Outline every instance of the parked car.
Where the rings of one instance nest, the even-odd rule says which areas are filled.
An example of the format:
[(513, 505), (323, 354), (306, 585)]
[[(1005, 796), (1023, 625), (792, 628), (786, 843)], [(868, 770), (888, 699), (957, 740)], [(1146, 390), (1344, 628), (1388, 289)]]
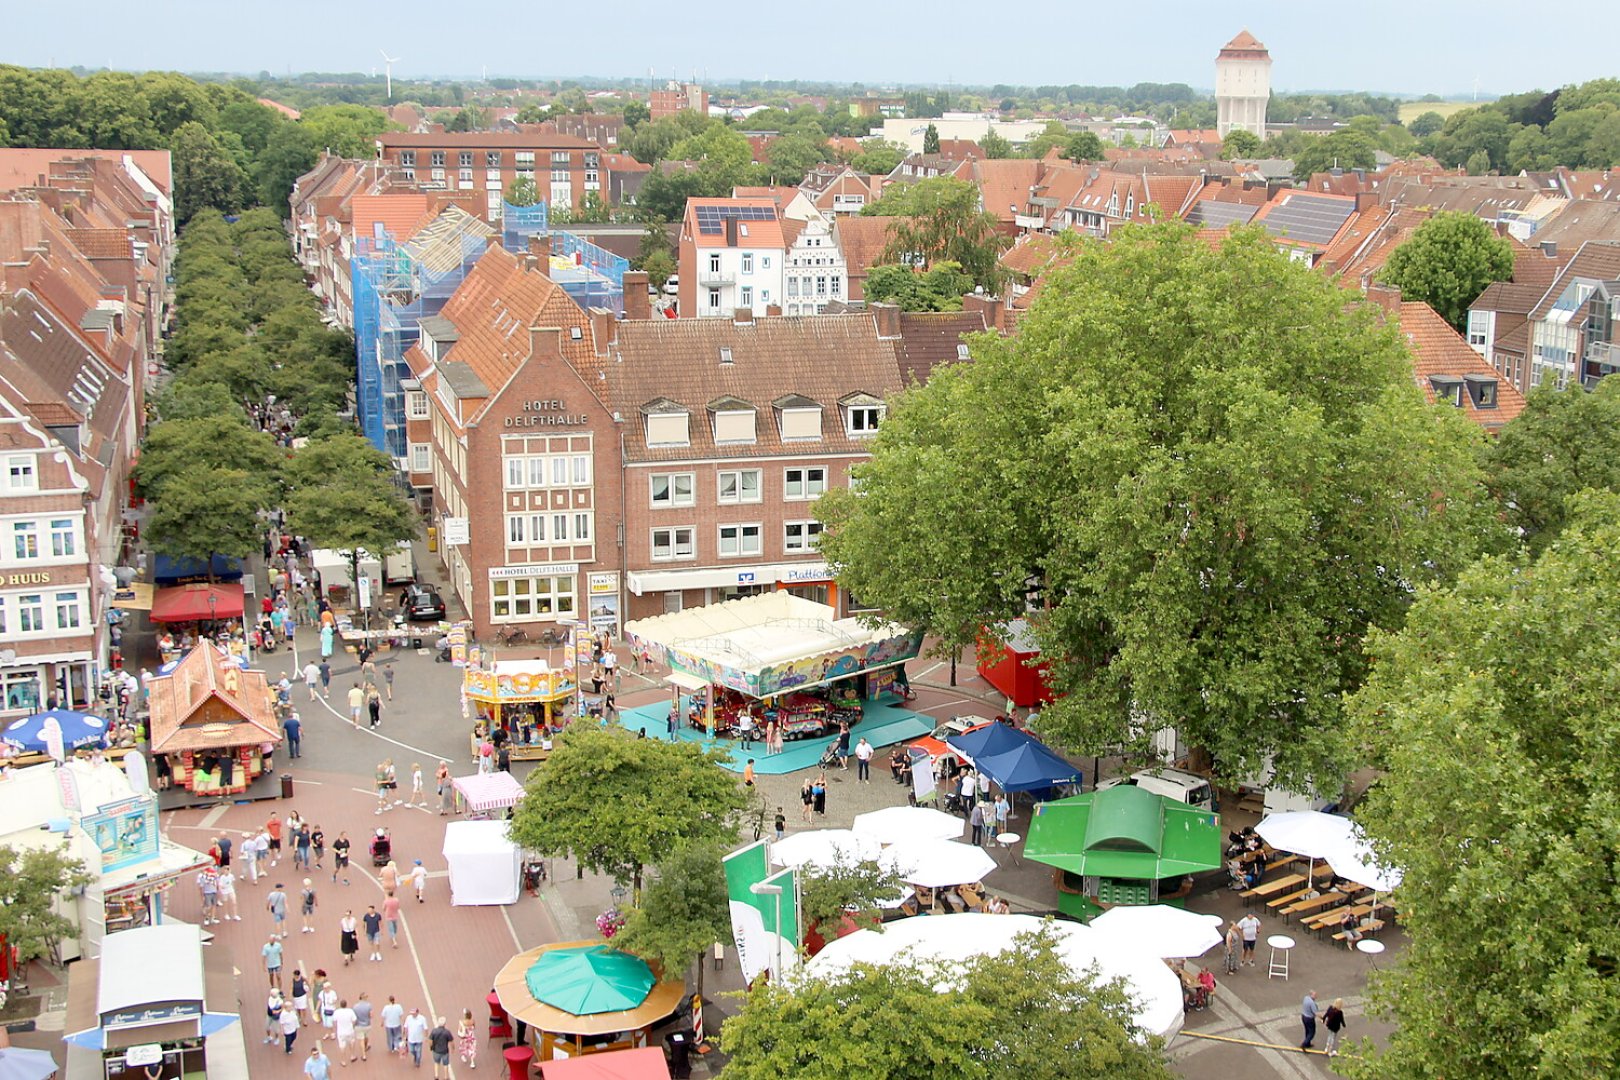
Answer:
[(401, 596), (401, 609), (409, 621), (439, 621), (445, 618), (446, 608), (442, 599), (435, 589), (427, 585), (413, 584), (406, 587)]
[(1127, 776), (1104, 781), (1096, 785), (1098, 791), (1122, 784), (1128, 784), (1213, 812), (1219, 809), (1215, 790), (1207, 779), (1196, 774), (1174, 768), (1164, 768), (1153, 770), (1142, 770)]
[(671, 275), (665, 282), (664, 287), (664, 291), (667, 295), (674, 296), (678, 295), (679, 291), (679, 280), (678, 275)]

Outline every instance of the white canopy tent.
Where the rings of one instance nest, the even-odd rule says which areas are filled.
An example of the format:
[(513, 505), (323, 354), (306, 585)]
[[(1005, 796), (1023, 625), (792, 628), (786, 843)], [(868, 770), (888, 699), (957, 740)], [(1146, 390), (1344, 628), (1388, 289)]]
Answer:
[(447, 824), (442, 852), (448, 865), (453, 906), (501, 905), (515, 903), (521, 894), (521, 849), (508, 838), (506, 821), (455, 821)]
[[(1101, 979), (1121, 978), (1135, 1005), (1138, 1026), (1168, 1039), (1180, 1030), (1183, 1018), (1183, 1000), (1179, 981), (1159, 956), (1148, 950), (1121, 946), (1105, 933), (1080, 923), (1048, 922), (1032, 916), (964, 913), (904, 919), (884, 925), (881, 932), (865, 929), (832, 941), (803, 968), (806, 977), (832, 977), (859, 962), (879, 965), (933, 963), (948, 967), (977, 957), (998, 955), (1012, 948), (1018, 936), (1049, 926), (1057, 941), (1057, 952), (1076, 973), (1084, 973), (1094, 964)], [(951, 980), (942, 981), (941, 990), (948, 992)]]
[(1186, 958), (1200, 956), (1223, 941), (1220, 916), (1202, 914), (1163, 904), (1137, 906), (1123, 905), (1113, 907), (1091, 920), (1090, 925), (1123, 946), (1140, 948), (1162, 958)]
[(901, 881), (911, 885), (932, 888), (944, 888), (977, 882), (999, 867), (993, 857), (980, 847), (952, 840), (911, 840), (892, 845), (884, 850), (882, 859), (894, 867)]
[(465, 802), (468, 810), (476, 814), (486, 814), (514, 806), (526, 793), (521, 782), (503, 769), (489, 773), (453, 778), (452, 786)]

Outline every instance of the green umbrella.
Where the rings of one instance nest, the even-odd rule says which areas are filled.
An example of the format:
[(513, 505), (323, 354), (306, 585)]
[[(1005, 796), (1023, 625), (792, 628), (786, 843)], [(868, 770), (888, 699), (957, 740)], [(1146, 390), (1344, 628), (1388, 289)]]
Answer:
[(632, 955), (599, 945), (546, 951), (526, 972), (528, 990), (538, 1001), (578, 1016), (633, 1009), (643, 1002), (656, 984), (656, 979), (646, 963)]

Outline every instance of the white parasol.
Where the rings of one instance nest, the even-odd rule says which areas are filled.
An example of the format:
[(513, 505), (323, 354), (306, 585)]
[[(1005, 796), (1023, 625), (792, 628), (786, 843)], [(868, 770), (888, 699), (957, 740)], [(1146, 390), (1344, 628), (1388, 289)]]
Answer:
[(845, 829), (824, 829), (798, 833), (770, 844), (770, 856), (772, 864), (783, 867), (848, 865), (878, 856), (881, 847), (876, 840)]
[(895, 844), (884, 850), (883, 859), (894, 867), (903, 882), (931, 888), (944, 888), (979, 881), (997, 868), (997, 863), (989, 854), (979, 847), (951, 840), (914, 840)]
[(1380, 862), (1372, 849), (1371, 844), (1358, 825), (1353, 827), (1352, 834), (1339, 849), (1326, 855), (1327, 860), (1336, 874), (1353, 882), (1370, 887), (1376, 892), (1388, 892), (1397, 887), (1403, 879), (1403, 872), (1400, 868)]
[(1310, 860), (1308, 880), (1314, 882), (1314, 861), (1319, 858), (1326, 858), (1333, 852), (1340, 850), (1349, 839), (1354, 825), (1348, 818), (1313, 810), (1280, 812), (1268, 815), (1256, 827), (1255, 832), (1271, 846), (1283, 851), (1305, 856)]
[(963, 835), (964, 823), (962, 818), (931, 808), (899, 805), (857, 815), (854, 820), (853, 831), (857, 834), (871, 837), (885, 845), (915, 840), (947, 840), (958, 839)]
[(1164, 959), (1197, 957), (1224, 941), (1220, 916), (1205, 915), (1168, 905), (1157, 904), (1138, 906), (1115, 906), (1092, 920), (1090, 925), (1120, 945), (1144, 950)]

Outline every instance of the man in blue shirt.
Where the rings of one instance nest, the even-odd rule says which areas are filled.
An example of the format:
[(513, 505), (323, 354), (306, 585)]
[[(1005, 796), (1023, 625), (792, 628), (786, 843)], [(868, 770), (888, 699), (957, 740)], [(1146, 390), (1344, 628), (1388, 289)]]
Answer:
[(322, 1051), (319, 1043), (311, 1048), (310, 1055), (305, 1062), (303, 1070), (304, 1074), (312, 1080), (330, 1080), (330, 1060)]
[(283, 723), (284, 733), (288, 743), (289, 757), (295, 759), (301, 757), (301, 721), (297, 713), (293, 711)]
[(1301, 1045), (1301, 1049), (1306, 1050), (1310, 1049), (1314, 1040), (1318, 1010), (1315, 990), (1310, 990), (1303, 999), (1301, 1009), (1301, 1016), (1304, 1032), (1304, 1040)]

